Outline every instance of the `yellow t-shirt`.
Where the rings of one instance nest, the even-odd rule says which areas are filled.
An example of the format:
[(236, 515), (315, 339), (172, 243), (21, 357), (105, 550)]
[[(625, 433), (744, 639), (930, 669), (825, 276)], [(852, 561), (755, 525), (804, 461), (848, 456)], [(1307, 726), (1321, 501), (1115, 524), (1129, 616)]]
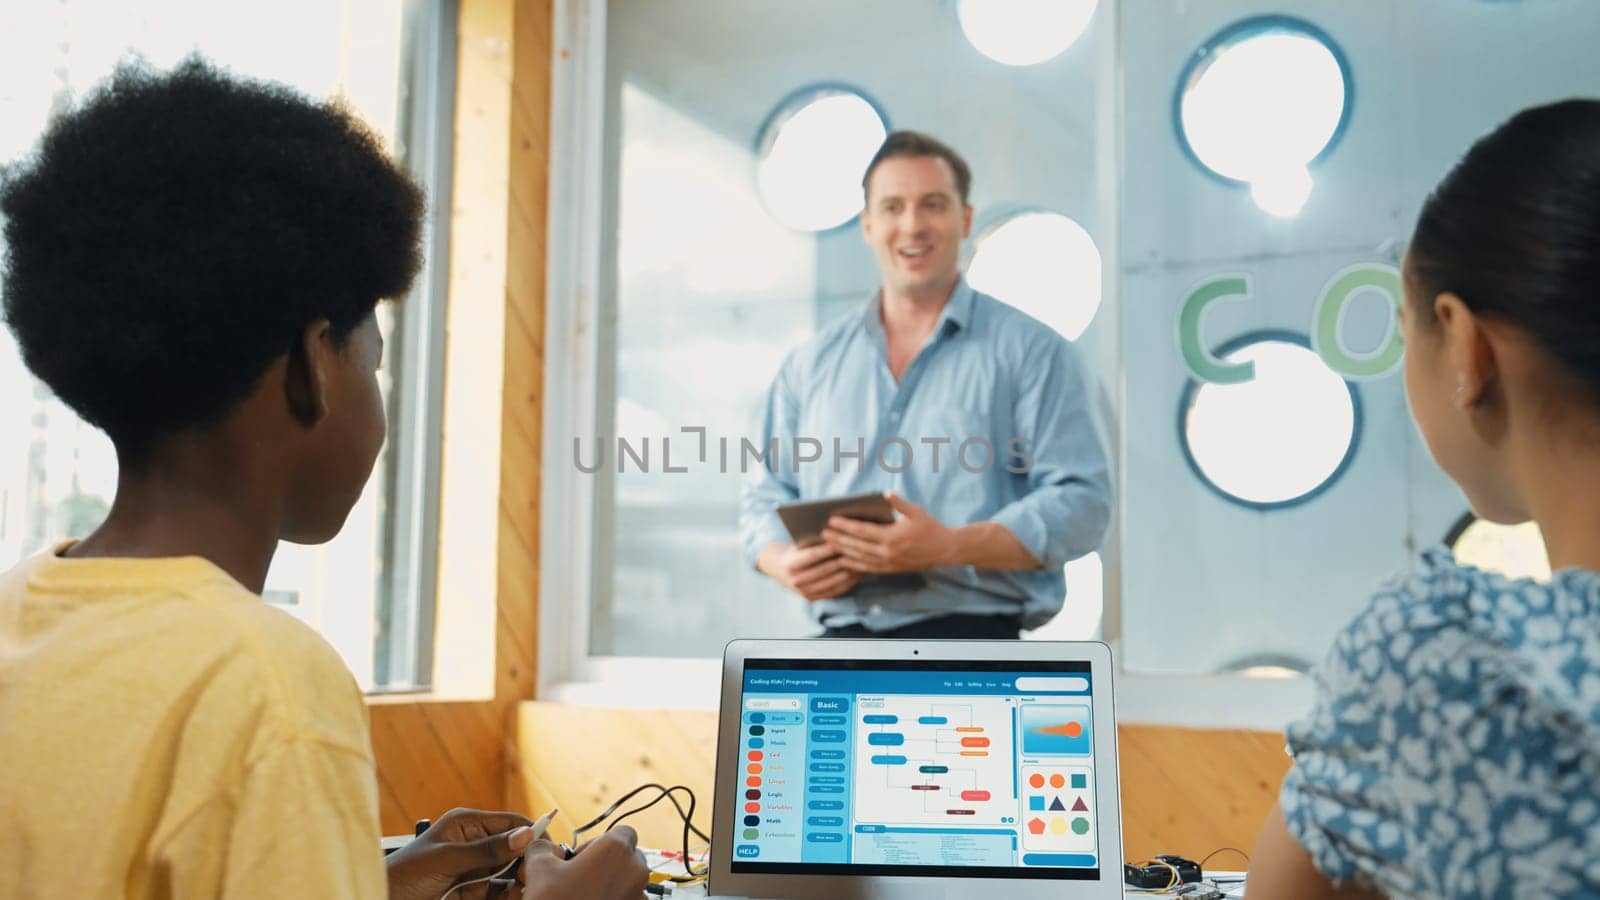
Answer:
[(0, 576), (0, 897), (379, 898), (387, 894), (380, 849), (375, 778), (365, 706), (357, 685), (333, 649), (317, 633), (254, 594), (204, 559), (60, 559), (61, 545)]

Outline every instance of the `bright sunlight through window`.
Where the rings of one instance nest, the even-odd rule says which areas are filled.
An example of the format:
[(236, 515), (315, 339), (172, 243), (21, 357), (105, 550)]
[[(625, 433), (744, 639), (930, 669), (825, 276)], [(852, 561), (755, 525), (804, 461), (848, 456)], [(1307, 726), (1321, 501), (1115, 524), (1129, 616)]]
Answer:
[(991, 59), (1007, 65), (1024, 66), (1036, 64), (1057, 56), (1080, 37), (1087, 27), (1097, 7), (1098, 0), (961, 0), (956, 10), (963, 32), (976, 49)]
[(1078, 339), (1094, 318), (1101, 301), (1101, 257), (1093, 239), (1076, 221), (1060, 213), (1035, 211), (1009, 216), (979, 234), (966, 278), (974, 288), (1014, 306), (1044, 322), (1069, 339)]
[(1274, 506), (1294, 502), (1321, 488), (1334, 477), (1355, 446), (1356, 411), (1350, 386), (1307, 347), (1278, 338), (1262, 338), (1223, 355), (1228, 363), (1254, 362), (1255, 378), (1238, 384), (1204, 384), (1193, 392), (1184, 417), (1183, 438), (1186, 451), (1204, 479), (1229, 498), (1254, 506)]
[(1459, 563), (1517, 579), (1526, 578), (1548, 583), (1552, 574), (1541, 532), (1536, 522), (1528, 522), (1516, 525), (1501, 525), (1477, 518), (1468, 513), (1468, 522), (1454, 539), (1451, 549)]
[(1335, 139), (1345, 116), (1349, 90), (1348, 73), (1330, 41), (1309, 25), (1286, 19), (1246, 21), (1227, 30), (1203, 47), (1180, 82), (1179, 132), (1186, 147), (1199, 163), (1222, 178), (1250, 184), (1252, 197), (1263, 210), (1277, 216), (1297, 215), (1311, 193), (1312, 180), (1307, 168)]
[(857, 215), (864, 206), (861, 179), (870, 160), (887, 135), (886, 123), (873, 105), (863, 95), (841, 88), (825, 88), (807, 93), (778, 109), (763, 132), (757, 167), (757, 187), (763, 205), (775, 219), (794, 230), (821, 231), (842, 225)]
[(1102, 558), (1098, 552), (1092, 552), (1065, 564), (1066, 595), (1061, 613), (1038, 629), (1024, 633), (1023, 638), (1029, 640), (1094, 640), (1100, 638), (1104, 607), (1104, 567)]

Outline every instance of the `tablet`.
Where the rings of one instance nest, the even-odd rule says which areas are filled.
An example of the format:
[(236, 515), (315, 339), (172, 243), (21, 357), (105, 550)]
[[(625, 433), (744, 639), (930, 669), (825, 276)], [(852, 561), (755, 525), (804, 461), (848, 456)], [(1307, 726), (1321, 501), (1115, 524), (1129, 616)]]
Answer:
[(821, 542), (821, 532), (831, 516), (837, 515), (848, 518), (882, 524), (891, 524), (894, 520), (894, 511), (883, 493), (865, 493), (782, 505), (776, 509), (796, 546), (810, 546)]

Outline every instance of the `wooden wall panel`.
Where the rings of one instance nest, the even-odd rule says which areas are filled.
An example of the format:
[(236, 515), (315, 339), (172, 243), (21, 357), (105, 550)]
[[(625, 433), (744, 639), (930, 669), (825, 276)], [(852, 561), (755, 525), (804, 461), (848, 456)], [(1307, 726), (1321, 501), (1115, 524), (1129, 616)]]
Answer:
[[(1249, 853), (1261, 824), (1276, 802), (1277, 792), (1290, 763), (1282, 733), (1238, 730), (1205, 730), (1158, 726), (1123, 725), (1118, 728), (1121, 787), (1124, 810), (1124, 848), (1129, 859), (1146, 859), (1160, 853), (1177, 853), (1196, 859), (1228, 845)], [(1242, 857), (1216, 858), (1211, 865), (1221, 869), (1245, 869)]]
[[(537, 611), (543, 397), (546, 227), (548, 191), (551, 48), (553, 41), (553, 3), (549, 0), (519, 0), (512, 23), (511, 55), (513, 62), (508, 141), (510, 145), (507, 212), (504, 314), (506, 320), (503, 371), (499, 514), (500, 528), (497, 641), (496, 698), (506, 703), (533, 697), (536, 686)], [(500, 715), (502, 736), (509, 721), (509, 706)]]
[[(1260, 825), (1275, 802), (1277, 788), (1289, 766), (1281, 733), (1128, 725), (1118, 727), (1126, 858), (1143, 859), (1161, 853), (1179, 853), (1195, 859), (1228, 845), (1249, 852)], [(521, 806), (542, 812), (558, 805), (562, 812), (554, 830), (565, 840), (571, 828), (597, 814), (624, 791), (647, 781), (688, 784), (705, 805), (713, 782), (717, 716), (707, 711), (623, 710), (531, 702), (518, 705), (515, 722), (518, 751), (507, 796), (521, 796)], [(653, 811), (635, 818), (643, 842), (651, 846), (676, 846), (681, 841), (679, 820), (669, 811)], [(1245, 868), (1240, 857), (1218, 858), (1212, 864), (1221, 869)], [(696, 823), (709, 832), (709, 810), (695, 814)]]
[(497, 807), (500, 803), (502, 718), (486, 721), (485, 714), (495, 715), (493, 703), (411, 703), (374, 705), (371, 709), (372, 735), (380, 792), (380, 821), (385, 834), (409, 833), (416, 818), (432, 818), (454, 806)]
[[(701, 804), (693, 819), (708, 834), (717, 722), (715, 714), (706, 711), (622, 710), (541, 702), (520, 703), (514, 720), (518, 754), (512, 767), (507, 796), (521, 795), (522, 804), (541, 813), (557, 807), (562, 811), (552, 827), (559, 839), (567, 840), (573, 828), (596, 815), (625, 792), (643, 783), (688, 784)], [(673, 847), (681, 843), (681, 820), (666, 804), (630, 819), (647, 846)]]
[[(454, 806), (521, 808), (505, 796), (507, 761), (514, 758), (510, 721), (517, 703), (533, 696), (536, 677), (538, 562), (545, 256), (552, 16), (551, 0), (462, 0), (460, 6), (449, 300), (455, 313), (504, 317), (498, 391), (472, 401), (498, 404), (498, 434), (446, 434), (445, 453), (462, 441), (486, 441), (499, 448), (498, 495), (495, 505), (492, 546), (480, 547), (481, 557), (460, 564), (490, 571), (495, 590), (493, 697), (480, 702), (438, 702), (425, 699), (375, 698), (370, 705), (374, 751), (377, 762), (382, 828), (386, 834), (408, 833), (415, 819), (434, 816)], [(490, 348), (447, 344), (446, 380)]]

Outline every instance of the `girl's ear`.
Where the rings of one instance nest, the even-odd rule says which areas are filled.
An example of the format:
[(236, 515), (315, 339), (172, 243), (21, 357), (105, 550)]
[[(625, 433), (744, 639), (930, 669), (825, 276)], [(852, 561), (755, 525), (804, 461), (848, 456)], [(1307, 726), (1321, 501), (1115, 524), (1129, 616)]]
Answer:
[(1481, 321), (1456, 293), (1446, 292), (1438, 295), (1434, 303), (1434, 314), (1441, 328), (1445, 357), (1455, 373), (1457, 385), (1453, 400), (1459, 408), (1469, 408), (1477, 405), (1498, 374), (1498, 364), (1493, 346), (1488, 340)]

